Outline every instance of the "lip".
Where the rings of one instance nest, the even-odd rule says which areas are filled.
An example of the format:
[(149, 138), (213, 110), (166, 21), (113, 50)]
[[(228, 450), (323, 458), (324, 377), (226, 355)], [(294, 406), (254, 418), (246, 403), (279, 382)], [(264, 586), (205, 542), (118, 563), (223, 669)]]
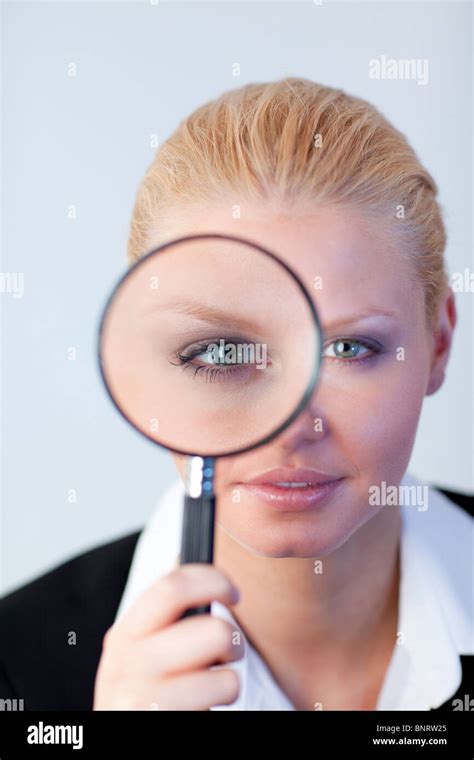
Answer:
[(264, 484), (273, 484), (279, 482), (309, 482), (317, 484), (331, 482), (340, 479), (341, 475), (324, 473), (313, 468), (287, 468), (281, 467), (268, 470), (252, 479), (245, 482), (249, 485)]
[[(244, 483), (240, 483), (247, 491), (267, 504), (273, 509), (279, 511), (302, 511), (311, 509), (330, 497), (340, 486), (345, 479), (344, 476), (325, 473), (311, 468), (274, 468)], [(307, 486), (294, 487), (274, 485), (277, 483), (308, 483)]]

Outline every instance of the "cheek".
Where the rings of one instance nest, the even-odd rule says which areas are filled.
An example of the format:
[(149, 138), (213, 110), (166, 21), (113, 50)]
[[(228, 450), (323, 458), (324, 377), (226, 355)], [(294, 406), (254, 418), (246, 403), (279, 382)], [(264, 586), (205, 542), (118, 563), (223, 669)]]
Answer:
[(321, 399), (321, 405), (326, 415), (327, 430), (337, 449), (352, 466), (355, 474), (372, 483), (382, 479), (395, 481), (403, 476), (410, 458), (426, 388), (426, 371), (423, 361), (415, 366), (405, 361), (398, 361), (386, 358), (377, 369), (361, 368), (352, 370), (344, 368), (332, 371)]

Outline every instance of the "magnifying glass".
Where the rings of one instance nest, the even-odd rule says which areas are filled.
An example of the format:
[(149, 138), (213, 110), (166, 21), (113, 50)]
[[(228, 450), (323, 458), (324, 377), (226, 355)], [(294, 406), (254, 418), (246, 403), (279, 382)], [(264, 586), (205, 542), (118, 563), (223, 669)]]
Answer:
[[(238, 237), (212, 233), (187, 236), (166, 243), (144, 255), (118, 282), (106, 304), (99, 328), (99, 362), (102, 378), (115, 407), (131, 425), (150, 440), (169, 451), (187, 456), (180, 563), (213, 561), (214, 522), (216, 502), (214, 490), (215, 465), (218, 458), (247, 452), (274, 439), (298, 417), (313, 393), (320, 367), (322, 339), (320, 324), (313, 300), (300, 279), (278, 255), (251, 241)], [(210, 604), (186, 611), (183, 616), (210, 612)]]

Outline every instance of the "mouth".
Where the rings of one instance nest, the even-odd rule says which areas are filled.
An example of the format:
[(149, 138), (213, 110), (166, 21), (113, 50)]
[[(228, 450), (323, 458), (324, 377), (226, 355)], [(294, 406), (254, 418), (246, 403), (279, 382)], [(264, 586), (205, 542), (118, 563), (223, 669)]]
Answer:
[(345, 476), (332, 475), (315, 470), (281, 468), (268, 471), (245, 483), (240, 483), (238, 487), (243, 487), (248, 493), (257, 498), (276, 511), (302, 511), (311, 509), (326, 500), (337, 491), (345, 480)]

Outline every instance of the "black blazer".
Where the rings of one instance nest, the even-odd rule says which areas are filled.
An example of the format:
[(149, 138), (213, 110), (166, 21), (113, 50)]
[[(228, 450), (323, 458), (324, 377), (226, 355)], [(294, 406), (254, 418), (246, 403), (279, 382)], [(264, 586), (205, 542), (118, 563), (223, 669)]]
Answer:
[[(119, 539), (82, 553), (0, 599), (0, 700), (23, 700), (23, 710), (92, 710), (95, 677), (101, 654), (103, 636), (114, 621), (124, 589), (136, 544), (141, 531), (136, 531)], [(473, 656), (461, 655), (463, 680), (457, 692), (437, 710), (452, 710), (451, 700), (474, 694)], [(449, 498), (472, 514), (474, 497), (439, 489)], [(71, 633), (75, 634), (75, 644), (68, 643)]]

